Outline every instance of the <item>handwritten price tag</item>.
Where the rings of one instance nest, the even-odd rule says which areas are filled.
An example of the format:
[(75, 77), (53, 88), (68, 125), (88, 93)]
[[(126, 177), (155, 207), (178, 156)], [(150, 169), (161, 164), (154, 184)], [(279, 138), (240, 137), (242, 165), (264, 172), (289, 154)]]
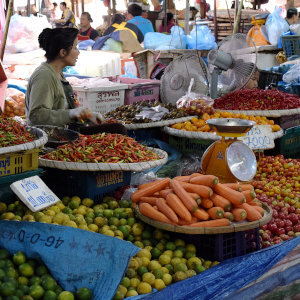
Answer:
[(17, 181), (10, 185), (10, 187), (13, 191), (20, 199), (31, 211), (36, 212), (44, 209), (48, 207), (53, 205), (59, 201), (59, 199), (46, 185), (38, 176), (34, 176)]
[(270, 126), (268, 125), (258, 125), (260, 126), (255, 126), (249, 131), (245, 137), (243, 137), (237, 138), (242, 141), (246, 144), (252, 149), (270, 149), (275, 147), (274, 140), (272, 134), (272, 130)]

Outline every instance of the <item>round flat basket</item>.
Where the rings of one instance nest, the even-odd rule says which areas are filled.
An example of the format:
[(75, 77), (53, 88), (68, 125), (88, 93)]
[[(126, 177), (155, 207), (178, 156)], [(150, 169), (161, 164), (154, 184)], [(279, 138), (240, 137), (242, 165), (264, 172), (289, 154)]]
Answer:
[(263, 218), (258, 221), (250, 222), (245, 221), (237, 223), (238, 222), (232, 222), (230, 226), (216, 227), (201, 227), (181, 226), (177, 226), (156, 221), (141, 214), (139, 210), (137, 205), (135, 209), (136, 215), (143, 221), (148, 224), (160, 229), (179, 233), (190, 234), (219, 234), (235, 232), (244, 231), (255, 228), (257, 228), (268, 223), (272, 218), (272, 209), (268, 206), (262, 202), (262, 206), (265, 212)]
[(219, 110), (228, 112), (237, 113), (248, 115), (262, 116), (267, 117), (278, 117), (295, 115), (300, 114), (300, 108), (295, 108), (297, 109), (278, 110)]
[(32, 134), (36, 136), (35, 140), (31, 142), (25, 143), (18, 145), (0, 148), (0, 154), (12, 153), (21, 151), (25, 151), (35, 149), (42, 146), (46, 144), (48, 140), (48, 136), (47, 135), (43, 130), (39, 129), (40, 128), (26, 126), (26, 129)]
[(158, 127), (162, 127), (172, 125), (178, 123), (185, 122), (190, 120), (194, 117), (193, 116), (189, 116), (187, 117), (179, 118), (175, 119), (165, 120), (154, 122), (146, 123), (128, 124), (124, 124), (127, 130), (134, 130), (150, 128)]
[(214, 141), (219, 140), (222, 138), (214, 133), (208, 132), (194, 132), (176, 129), (166, 126), (165, 126), (163, 130), (168, 134), (174, 136), (180, 137), (193, 139), (197, 139), (214, 140)]
[(157, 154), (162, 158), (154, 161), (143, 162), (139, 163), (84, 163), (72, 162), (58, 161), (39, 158), (39, 166), (44, 167), (54, 168), (63, 170), (84, 171), (131, 171), (138, 172), (156, 167), (162, 165), (166, 163), (168, 159), (168, 154), (164, 151), (160, 149), (152, 148), (148, 147), (148, 150), (152, 150), (152, 151)]

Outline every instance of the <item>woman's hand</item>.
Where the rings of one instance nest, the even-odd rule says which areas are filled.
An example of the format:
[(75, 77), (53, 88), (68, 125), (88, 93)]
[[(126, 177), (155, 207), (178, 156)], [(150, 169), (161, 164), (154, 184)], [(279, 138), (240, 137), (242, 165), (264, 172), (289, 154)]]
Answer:
[(88, 108), (82, 107), (78, 107), (74, 109), (70, 109), (69, 115), (71, 119), (75, 119), (82, 120), (90, 119), (92, 117), (92, 113), (91, 112)]
[(103, 116), (99, 113), (92, 112), (91, 114), (91, 118), (90, 116), (89, 120), (96, 124), (101, 124), (104, 120)]

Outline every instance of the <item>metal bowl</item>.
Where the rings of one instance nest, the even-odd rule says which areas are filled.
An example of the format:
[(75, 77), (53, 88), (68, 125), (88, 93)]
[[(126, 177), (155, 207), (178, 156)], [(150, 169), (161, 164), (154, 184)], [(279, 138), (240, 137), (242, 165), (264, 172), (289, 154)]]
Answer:
[(210, 119), (205, 122), (210, 126), (211, 130), (224, 133), (245, 133), (249, 131), (256, 123), (257, 122), (242, 119), (228, 118), (217, 118), (213, 119)]

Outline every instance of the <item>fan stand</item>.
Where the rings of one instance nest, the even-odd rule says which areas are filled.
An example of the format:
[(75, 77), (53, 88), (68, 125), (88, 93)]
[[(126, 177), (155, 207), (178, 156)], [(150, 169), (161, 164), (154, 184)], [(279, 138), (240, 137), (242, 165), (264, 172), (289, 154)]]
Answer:
[(216, 99), (218, 96), (218, 77), (222, 72), (223, 71), (219, 68), (215, 67), (211, 75), (212, 81), (211, 79), (210, 88), (210, 96), (212, 99)]

